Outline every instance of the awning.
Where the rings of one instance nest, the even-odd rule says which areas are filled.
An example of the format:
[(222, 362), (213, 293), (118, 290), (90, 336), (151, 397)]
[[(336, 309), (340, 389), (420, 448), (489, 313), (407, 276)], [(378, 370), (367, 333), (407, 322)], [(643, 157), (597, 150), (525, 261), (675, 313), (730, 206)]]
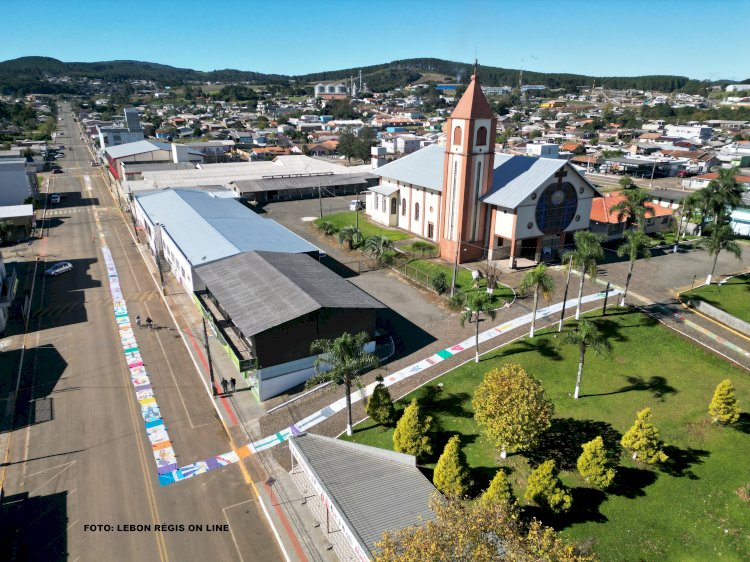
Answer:
[(389, 196), (398, 191), (400, 187), (389, 184), (387, 185), (379, 185), (372, 187), (368, 188), (368, 191), (375, 193), (381, 194), (385, 196)]

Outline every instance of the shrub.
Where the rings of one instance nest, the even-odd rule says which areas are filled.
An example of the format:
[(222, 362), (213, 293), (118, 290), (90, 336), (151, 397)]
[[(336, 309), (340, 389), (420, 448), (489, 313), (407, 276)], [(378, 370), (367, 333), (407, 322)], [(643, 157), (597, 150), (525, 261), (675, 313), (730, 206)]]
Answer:
[(586, 481), (599, 488), (605, 489), (613, 482), (615, 475), (615, 469), (611, 467), (607, 456), (602, 437), (598, 436), (593, 440), (582, 445), (583, 451), (577, 462), (577, 466), (580, 474)]
[(492, 504), (501, 503), (505, 505), (509, 505), (513, 503), (514, 499), (510, 482), (506, 473), (504, 470), (498, 470), (496, 474), (493, 478), (488, 487), (478, 500), (482, 503)]
[(322, 221), (316, 225), (317, 230), (327, 236), (336, 233), (336, 228), (331, 222), (327, 221)]
[(549, 459), (536, 468), (529, 476), (527, 489), (525, 495), (526, 501), (533, 501), (540, 505), (548, 508), (552, 511), (557, 513), (568, 511), (572, 505), (572, 497), (567, 488), (563, 485), (558, 476), (558, 472), (554, 459)]
[(431, 426), (432, 420), (431, 416), (422, 416), (416, 397), (405, 409), (401, 418), (397, 424), (393, 436), (394, 451), (414, 455), (418, 460), (432, 454), (432, 445), (428, 434)]
[(458, 435), (454, 435), (448, 442), (436, 465), (433, 478), (433, 482), (437, 489), (447, 496), (462, 497), (466, 495), (472, 483), (469, 474), (469, 470), (466, 461), (465, 456), (460, 448), (460, 441)]
[(739, 420), (740, 413), (735, 393), (735, 389), (730, 379), (725, 379), (717, 385), (713, 397), (709, 406), (709, 412), (714, 422), (726, 425), (733, 424)]
[(646, 408), (638, 413), (636, 422), (621, 439), (621, 445), (632, 452), (632, 458), (635, 460), (641, 460), (648, 464), (665, 463), (669, 457), (662, 451), (662, 444), (660, 440), (658, 431), (651, 422), (651, 408)]
[(389, 426), (395, 424), (396, 414), (394, 404), (387, 388), (383, 383), (383, 378), (378, 375), (377, 380), (378, 382), (373, 390), (372, 394), (367, 402), (366, 411), (369, 417), (378, 424)]
[(443, 271), (439, 272), (430, 279), (430, 286), (440, 295), (444, 294), (447, 289), (447, 275)]
[(461, 294), (456, 294), (448, 298), (448, 303), (451, 308), (455, 310), (460, 310), (464, 308), (466, 300), (465, 295)]

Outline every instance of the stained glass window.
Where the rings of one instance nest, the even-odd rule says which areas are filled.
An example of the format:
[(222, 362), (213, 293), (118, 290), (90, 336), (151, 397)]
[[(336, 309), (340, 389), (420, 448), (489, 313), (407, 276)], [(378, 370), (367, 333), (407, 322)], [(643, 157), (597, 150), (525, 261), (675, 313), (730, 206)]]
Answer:
[(574, 187), (568, 182), (554, 183), (547, 186), (539, 199), (536, 208), (536, 221), (539, 228), (544, 234), (557, 234), (569, 226), (575, 214), (577, 207), (577, 195)]

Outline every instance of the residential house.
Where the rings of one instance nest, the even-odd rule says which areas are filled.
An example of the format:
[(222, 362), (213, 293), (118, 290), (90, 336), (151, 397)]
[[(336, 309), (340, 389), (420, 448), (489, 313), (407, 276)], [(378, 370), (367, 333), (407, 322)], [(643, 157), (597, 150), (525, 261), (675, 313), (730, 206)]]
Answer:
[[(621, 239), (625, 230), (626, 222), (625, 217), (618, 217), (618, 212), (613, 212), (612, 208), (625, 199), (620, 192), (611, 192), (593, 200), (590, 215), (590, 230), (603, 236), (608, 241)], [(666, 231), (671, 229), (673, 217), (673, 209), (661, 206), (649, 201), (645, 205), (652, 210), (654, 214), (648, 214), (644, 222), (644, 232), (651, 233)]]

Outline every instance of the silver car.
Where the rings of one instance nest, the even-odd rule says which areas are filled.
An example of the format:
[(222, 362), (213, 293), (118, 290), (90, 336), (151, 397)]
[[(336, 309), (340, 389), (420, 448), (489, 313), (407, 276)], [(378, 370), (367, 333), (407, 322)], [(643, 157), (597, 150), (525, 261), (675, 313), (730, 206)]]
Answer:
[(69, 262), (60, 262), (53, 265), (44, 271), (45, 276), (55, 276), (73, 270), (73, 265)]

